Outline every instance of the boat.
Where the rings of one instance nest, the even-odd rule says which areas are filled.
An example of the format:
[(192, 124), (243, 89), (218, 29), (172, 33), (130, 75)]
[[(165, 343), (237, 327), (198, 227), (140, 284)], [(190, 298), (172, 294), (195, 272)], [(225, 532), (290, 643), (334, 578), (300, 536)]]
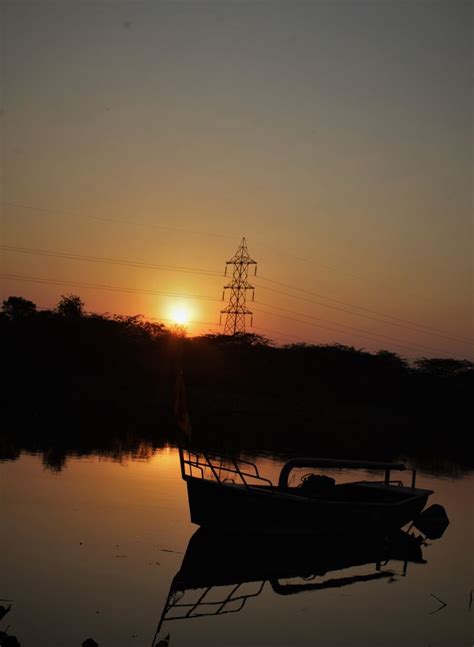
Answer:
[[(415, 519), (423, 510), (432, 491), (416, 487), (416, 470), (411, 470), (411, 483), (405, 486), (400, 480), (391, 480), (392, 471), (407, 471), (403, 463), (376, 462), (355, 460), (301, 457), (290, 460), (282, 467), (277, 484), (262, 476), (254, 463), (233, 457), (216, 456), (192, 446), (191, 426), (187, 406), (182, 372), (178, 370), (175, 391), (175, 415), (178, 432), (181, 473), (187, 487), (191, 521), (199, 526), (217, 529), (221, 532), (260, 532), (290, 534), (326, 532), (379, 532), (399, 529)], [(345, 469), (383, 472), (383, 479), (374, 481), (360, 480), (349, 483), (336, 483), (334, 478), (321, 474), (307, 473), (298, 484), (293, 485), (289, 477), (294, 471), (302, 468), (314, 470), (340, 470)]]
[[(396, 470), (403, 471), (407, 469), (405, 464), (320, 458), (293, 458), (283, 466), (277, 484), (262, 476), (255, 464), (241, 459), (212, 456), (208, 453), (181, 448), (180, 453), (182, 476), (186, 483), (191, 520), (194, 524), (229, 532), (261, 532), (289, 534), (356, 531), (365, 532), (379, 532), (399, 529), (414, 520), (423, 510), (432, 491), (416, 487), (416, 471), (412, 470), (411, 484), (407, 486), (399, 480), (391, 480), (391, 473)], [(382, 480), (362, 480), (338, 483), (332, 478), (324, 475), (306, 474), (296, 486), (289, 483), (290, 473), (301, 468), (332, 470), (346, 469), (384, 472)]]

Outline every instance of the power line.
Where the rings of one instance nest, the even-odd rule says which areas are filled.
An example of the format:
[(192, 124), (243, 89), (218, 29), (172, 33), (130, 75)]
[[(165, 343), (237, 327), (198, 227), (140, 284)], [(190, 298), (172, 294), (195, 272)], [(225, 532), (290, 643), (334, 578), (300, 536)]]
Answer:
[(316, 344), (320, 343), (297, 335), (285, 333), (284, 332), (259, 326), (253, 326), (253, 328), (257, 330), (261, 330), (276, 335), (290, 339), (293, 339), (307, 342), (308, 343)]
[[(317, 327), (324, 330), (336, 333), (337, 335), (341, 335), (360, 338), (373, 344), (378, 344), (378, 350), (383, 349), (387, 346), (381, 346), (380, 342), (377, 340), (364, 335), (338, 330), (332, 329), (328, 327), (301, 320), (297, 318), (285, 316), (259, 310), (258, 312), (270, 315), (274, 315), (286, 319), (305, 324), (313, 327)], [(407, 350), (412, 353), (417, 353), (417, 349), (408, 345), (391, 342), (391, 346), (394, 346), (405, 351)], [(321, 341), (315, 342), (305, 337), (297, 336), (292, 336), (296, 339), (309, 343), (321, 344)], [(420, 355), (407, 355), (404, 351), (403, 356), (410, 359), (414, 359)], [(340, 343), (335, 338), (331, 343), (335, 344)]]
[[(277, 335), (300, 341), (311, 344), (317, 345), (321, 345), (321, 341), (312, 340), (307, 338), (292, 334), (290, 335), (281, 331), (276, 330), (272, 329), (264, 328), (258, 326), (254, 326), (255, 329), (265, 331)], [(417, 357), (411, 356), (405, 356), (406, 359), (414, 360)]]
[[(306, 321), (293, 316), (283, 315), (259, 309), (254, 311), (264, 314), (271, 315), (305, 324), (314, 327), (320, 328), (334, 333), (357, 337), (368, 340), (372, 343), (380, 343), (380, 340), (375, 339), (370, 333), (360, 335), (362, 334), (334, 329), (323, 325), (314, 323), (310, 321)], [(403, 348), (407, 349), (413, 352), (419, 352), (419, 348), (416, 347), (417, 345), (410, 342), (406, 342), (402, 340), (397, 341), (387, 337), (391, 344)], [(429, 349), (425, 348), (425, 350), (429, 350), (439, 355), (440, 353), (444, 355), (444, 351), (440, 351), (436, 349)], [(301, 313), (294, 313), (313, 319), (318, 320), (317, 318)], [(289, 313), (293, 313), (293, 311), (280, 308), (276, 308)], [(268, 304), (262, 304), (262, 302), (257, 302), (268, 307), (275, 307)]]
[[(163, 271), (186, 273), (207, 276), (222, 276), (222, 274), (212, 270), (190, 267), (146, 263), (130, 260), (69, 253), (48, 250), (7, 245), (0, 245), (0, 249), (11, 252), (87, 262), (117, 265)], [(464, 343), (474, 343), (469, 340), (441, 334), (441, 330), (375, 311), (336, 299), (264, 277), (257, 278), (295, 290), (348, 306), (369, 313), (391, 318), (398, 322), (405, 322), (412, 325), (408, 326), (351, 311), (310, 299), (271, 288), (267, 286), (260, 286), (262, 289), (331, 309), (338, 310), (353, 315), (373, 320), (385, 324), (403, 328), (417, 332), (421, 332), (453, 341)], [(426, 330), (418, 330), (411, 326), (416, 326)]]
[[(281, 331), (259, 326), (255, 326), (252, 328), (290, 339), (303, 341), (304, 342), (318, 345), (322, 342), (291, 334), (285, 333)], [(167, 321), (173, 323), (173, 319), (162, 317), (152, 317), (144, 314), (140, 314), (137, 316), (143, 316), (145, 320), (161, 322)], [(207, 325), (217, 327), (219, 327), (219, 323), (206, 321), (190, 320), (187, 325)], [(100, 312), (85, 310), (86, 314), (101, 316), (103, 317), (112, 314), (107, 312)], [(56, 306), (51, 306), (37, 305), (37, 309), (41, 311), (54, 311)], [(137, 315), (111, 315), (116, 316), (132, 317)], [(411, 357), (408, 359), (416, 359)], [(336, 332), (343, 332), (341, 331), (333, 331)], [(258, 311), (263, 313), (265, 311)], [(275, 313), (266, 313), (271, 314)]]
[(70, 287), (79, 287), (87, 289), (104, 290), (108, 291), (150, 295), (154, 296), (177, 297), (183, 297), (191, 299), (213, 301), (220, 301), (218, 298), (201, 295), (195, 295), (184, 293), (178, 293), (130, 288), (115, 286), (110, 286), (99, 284), (78, 282), (74, 281), (65, 281), (41, 278), (22, 275), (0, 274), (1, 279), (29, 282)]
[[(159, 322), (166, 321), (174, 323), (176, 322), (173, 319), (164, 317), (154, 317), (140, 313), (133, 315), (126, 314), (122, 315), (119, 315), (115, 313), (104, 312), (100, 312), (88, 310), (82, 311), (89, 315), (94, 315), (102, 317), (113, 316), (133, 317), (136, 316), (143, 317), (147, 321), (155, 321)], [(218, 322), (213, 322), (194, 320), (190, 320), (186, 325), (194, 324), (199, 325), (204, 325), (219, 326)], [(54, 311), (57, 306), (49, 306), (35, 304), (38, 311)]]
[(34, 248), (29, 248), (6, 245), (0, 245), (0, 249), (10, 252), (21, 253), (58, 258), (64, 259), (116, 265), (156, 270), (161, 270), (188, 273), (209, 276), (222, 276), (222, 273), (210, 270), (189, 267), (144, 263), (137, 261), (132, 261), (121, 259), (74, 254)]
[[(123, 259), (110, 258), (60, 252), (35, 248), (30, 248), (7, 245), (0, 245), (0, 249), (10, 252), (21, 253), (86, 262), (109, 264), (148, 269), (187, 273), (208, 276), (221, 276), (219, 272), (197, 268), (145, 263), (137, 261), (130, 261)], [(330, 298), (301, 288), (263, 277), (256, 277), (275, 284), (286, 286), (304, 293), (317, 296), (367, 312), (377, 314), (377, 312), (335, 299)], [(264, 289), (296, 299), (349, 313), (348, 309), (344, 310), (319, 302), (264, 286), (260, 286)], [(350, 313), (377, 321), (385, 324), (394, 325), (418, 332), (426, 332), (411, 327), (401, 326), (392, 322), (356, 313)], [(465, 343), (465, 340), (458, 339), (444, 335), (434, 334), (436, 336)], [(437, 330), (414, 322), (407, 322), (425, 329), (430, 330)], [(406, 321), (399, 318), (391, 317), (397, 321)], [(428, 332), (432, 336), (434, 333)]]
[[(115, 224), (124, 224), (136, 227), (146, 228), (151, 227), (159, 229), (178, 232), (182, 234), (187, 234), (227, 239), (231, 238), (235, 239), (235, 235), (225, 234), (219, 232), (199, 231), (157, 224), (158, 223), (139, 222), (121, 218), (110, 218), (88, 215), (76, 212), (65, 211), (60, 209), (39, 207), (8, 201), (3, 201), (4, 205), (10, 206), (23, 209), (48, 213), (76, 218), (87, 218), (93, 220)], [(315, 264), (328, 270), (332, 270), (336, 269), (340, 271), (339, 267), (325, 264), (318, 262), (311, 258), (304, 258), (276, 248), (266, 242), (257, 239), (258, 244), (286, 257), (308, 264)], [(365, 281), (368, 279), (344, 269), (343, 274), (353, 279), (360, 281)]]
[[(456, 337), (444, 330), (370, 309), (304, 289), (285, 283), (264, 277), (259, 278), (265, 281), (292, 289), (358, 310), (422, 328), (426, 330), (428, 334), (463, 343), (474, 344), (474, 340), (460, 337)], [(54, 209), (38, 207), (7, 201), (3, 201), (4, 205), (30, 210), (57, 214), (90, 219), (107, 222), (127, 224), (135, 226), (150, 227), (190, 234), (216, 237), (221, 238), (231, 238), (231, 235), (213, 232), (204, 232), (194, 231), (184, 228), (171, 227), (154, 223), (138, 223), (134, 221), (93, 216)], [(133, 261), (124, 261), (117, 259), (99, 259), (99, 257), (87, 258), (96, 262), (106, 262), (153, 269), (168, 269), (172, 271), (192, 272), (220, 276), (218, 272), (213, 273), (212, 270), (201, 270), (197, 268), (181, 268), (170, 266), (154, 266)], [(311, 259), (300, 258), (286, 252), (278, 251), (278, 253), (309, 263)], [(319, 306), (337, 309), (332, 305), (312, 301)], [(388, 325), (398, 325), (390, 321), (375, 319)], [(82, 255), (69, 255), (76, 260), (86, 260), (86, 258), (78, 258)], [(302, 298), (287, 293), (279, 292), (291, 298)], [(362, 317), (360, 313), (341, 310), (350, 314)], [(271, 249), (276, 249), (265, 243), (259, 243)], [(264, 289), (271, 290), (271, 288), (260, 286)], [(64, 253), (63, 258), (69, 258)], [(59, 255), (60, 253), (48, 252)], [(323, 266), (330, 269), (330, 266)], [(399, 326), (411, 329), (406, 326)], [(25, 253), (34, 253), (30, 251)]]
[(423, 350), (427, 350), (431, 352), (441, 352), (436, 349), (422, 345), (416, 342), (406, 341), (406, 340), (385, 335), (381, 333), (377, 333), (356, 327), (352, 326), (349, 324), (340, 324), (334, 321), (324, 319), (303, 313), (275, 306), (259, 301), (258, 303), (267, 307), (274, 308), (281, 311), (291, 313), (308, 318), (313, 320), (322, 322), (360, 332), (371, 337), (378, 337), (392, 342), (395, 341), (410, 344)]
[[(302, 257), (295, 254), (282, 250), (257, 239), (258, 244), (267, 248), (279, 255), (282, 255), (307, 265), (313, 268), (316, 265), (322, 268), (326, 271), (332, 272), (337, 271), (338, 273), (357, 281), (367, 283), (368, 279), (368, 275), (363, 276), (363, 275), (348, 271), (347, 269), (341, 269), (341, 265), (329, 265), (321, 262), (310, 256), (306, 257)], [(370, 275), (370, 280), (376, 285), (386, 288), (386, 284), (376, 279), (374, 282), (373, 272)], [(404, 292), (420, 299), (419, 293), (405, 289), (404, 287)]]
[[(378, 341), (366, 336), (355, 333), (352, 333), (339, 330), (336, 330), (326, 326), (302, 320), (296, 317), (292, 317), (278, 314), (259, 309), (254, 311), (264, 314), (271, 315), (275, 316), (292, 321), (302, 323), (314, 328), (314, 327), (329, 331), (335, 333), (339, 335), (346, 335), (358, 337), (366, 340), (372, 343)], [(401, 348), (409, 349), (411, 351), (417, 350), (408, 346), (397, 343), (392, 342), (392, 344)]]
[[(15, 280), (39, 283), (50, 285), (57, 285), (71, 287), (79, 287), (117, 291), (129, 293), (140, 293), (164, 296), (181, 297), (204, 300), (219, 301), (216, 298), (194, 295), (172, 293), (126, 288), (121, 288), (114, 286), (104, 286), (96, 284), (87, 284), (78, 282), (58, 281), (25, 276), (0, 274), (0, 278), (11, 280)], [(295, 317), (291, 317), (258, 309), (256, 311), (264, 314), (276, 316), (333, 332), (337, 334), (351, 335), (365, 339), (372, 342), (377, 341), (366, 336), (358, 334), (334, 329), (299, 319)], [(296, 335), (289, 335), (280, 331), (275, 331), (267, 328), (257, 327), (259, 329), (291, 338), (307, 341), (307, 339)], [(218, 326), (216, 322), (189, 321), (190, 324)], [(146, 316), (146, 319), (158, 321), (173, 321), (169, 319)], [(418, 350), (408, 346), (396, 343), (393, 345), (403, 348), (407, 348), (412, 351)], [(93, 312), (90, 314), (101, 314)], [(55, 309), (54, 308), (43, 308), (45, 309)]]
[(328, 308), (371, 320), (420, 333), (420, 332), (434, 336), (462, 343), (468, 343), (473, 344), (474, 342), (469, 340), (452, 337), (442, 334), (431, 332), (428, 330), (422, 330), (398, 323), (385, 320), (370, 315), (354, 312), (347, 309), (331, 305), (296, 295), (294, 295), (272, 288), (264, 286), (260, 286), (261, 289), (284, 295), (285, 296)]
[[(21, 275), (0, 274), (0, 278), (51, 285), (55, 285), (69, 287), (80, 287), (86, 289), (92, 289), (133, 294), (143, 294), (155, 296), (175, 297), (188, 298), (198, 300), (219, 301), (219, 299), (202, 295), (194, 295), (183, 293), (179, 293), (151, 290), (145, 290), (134, 288), (128, 288), (117, 286), (108, 286), (100, 284), (71, 281), (66, 281)], [(277, 313), (261, 311), (262, 313), (277, 316), (296, 321), (304, 324), (318, 327), (338, 334), (353, 335), (373, 342), (378, 341), (372, 333), (346, 325), (343, 325), (302, 313), (296, 312), (261, 302), (258, 302), (262, 305), (293, 314), (299, 315), (316, 321), (320, 321), (341, 327), (348, 328), (353, 328), (365, 333), (364, 335), (339, 330), (316, 324), (293, 317), (286, 317)], [(384, 337), (391, 342), (400, 347), (407, 348), (416, 351), (421, 348), (432, 352), (439, 353), (438, 349), (433, 349), (401, 340), (382, 335), (378, 337)]]
[[(388, 318), (397, 321), (410, 324), (425, 329), (440, 333), (446, 333), (446, 331), (417, 322), (398, 317), (385, 313), (358, 306), (354, 304), (337, 299), (335, 299), (319, 293), (311, 291), (265, 277), (259, 276), (258, 278), (262, 280), (298, 291), (304, 293), (321, 298), (366, 312)], [(449, 336), (448, 339), (458, 341), (474, 343), (474, 341), (466, 338), (457, 338), (453, 336)], [(295, 295), (287, 295), (293, 297)], [(263, 286), (263, 289), (268, 289)]]
[(64, 215), (75, 218), (85, 218), (98, 221), (107, 222), (115, 224), (125, 224), (137, 227), (151, 227), (164, 230), (177, 232), (183, 234), (188, 234), (213, 237), (229, 239), (235, 237), (229, 234), (225, 234), (213, 232), (194, 231), (187, 228), (182, 228), (146, 222), (139, 222), (125, 219), (109, 218), (101, 217), (77, 212), (65, 211), (60, 209), (39, 207), (12, 202), (7, 201), (3, 201), (4, 206), (5, 205), (28, 210), (60, 215)]
[[(211, 270), (203, 270), (196, 268), (145, 263), (121, 259), (100, 257), (79, 254), (75, 254), (35, 248), (30, 248), (7, 245), (0, 245), (0, 249), (10, 252), (21, 253), (64, 259), (98, 263), (109, 264), (157, 270), (171, 271), (213, 276), (220, 276), (220, 274)], [(292, 295), (279, 291), (276, 292), (294, 298), (303, 299), (303, 297)], [(280, 282), (262, 277), (259, 278), (279, 284)], [(295, 289), (311, 294), (317, 294), (295, 287)], [(273, 289), (263, 286), (263, 289), (271, 290)], [(351, 307), (359, 307), (351, 304)], [(382, 322), (386, 324), (391, 322)], [(338, 302), (338, 300), (332, 300)]]

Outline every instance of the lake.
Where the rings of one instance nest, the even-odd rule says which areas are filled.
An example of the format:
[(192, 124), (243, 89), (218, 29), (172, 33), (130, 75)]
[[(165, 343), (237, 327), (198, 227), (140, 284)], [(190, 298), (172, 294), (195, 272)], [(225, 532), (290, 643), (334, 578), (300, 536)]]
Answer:
[[(405, 564), (403, 549), (395, 561), (361, 564), (314, 573), (309, 562), (305, 579), (278, 578), (278, 582), (255, 581), (197, 589), (169, 598), (170, 588), (197, 527), (190, 523), (186, 488), (180, 474), (178, 451), (170, 445), (156, 450), (146, 445), (132, 455), (127, 453), (113, 460), (102, 456), (69, 457), (61, 470), (50, 469), (41, 455), (22, 453), (17, 460), (0, 462), (1, 552), (0, 605), (11, 610), (0, 620), (0, 631), (16, 636), (21, 646), (78, 647), (91, 636), (101, 646), (151, 646), (165, 605), (173, 600), (192, 616), (203, 611), (203, 616), (179, 619), (180, 609), (172, 606), (160, 629), (157, 643), (169, 634), (169, 647), (210, 645), (235, 646), (399, 646), (436, 647), (473, 645), (473, 473), (448, 464), (418, 470), (417, 485), (435, 490), (429, 502), (444, 505), (451, 523), (441, 538), (416, 546), (422, 558)], [(284, 459), (261, 454), (255, 459), (262, 475), (275, 479)], [(349, 536), (340, 554), (350, 560), (355, 550)], [(325, 548), (315, 541), (315, 561), (325, 564)], [(339, 470), (337, 480), (350, 480), (355, 474)], [(222, 534), (222, 554), (230, 546)], [(289, 560), (283, 546), (282, 565)]]

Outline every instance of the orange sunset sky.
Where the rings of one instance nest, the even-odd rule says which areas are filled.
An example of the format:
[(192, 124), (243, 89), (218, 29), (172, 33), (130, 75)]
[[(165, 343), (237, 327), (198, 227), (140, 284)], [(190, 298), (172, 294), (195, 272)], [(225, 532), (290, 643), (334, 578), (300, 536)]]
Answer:
[(474, 359), (472, 323), (472, 2), (447, 2), (344, 2), (206, 2), (199, 0), (173, 2), (40, 2), (2, 2), (2, 106), (0, 119), (2, 162), (0, 299), (16, 294), (33, 300), (41, 307), (53, 307), (62, 294), (79, 293), (89, 311), (137, 314), (169, 322), (181, 308), (190, 335), (219, 331), (224, 266), (244, 235), (259, 272), (255, 279), (254, 330), (279, 342), (348, 343), (367, 350), (390, 349), (406, 357), (445, 356)]

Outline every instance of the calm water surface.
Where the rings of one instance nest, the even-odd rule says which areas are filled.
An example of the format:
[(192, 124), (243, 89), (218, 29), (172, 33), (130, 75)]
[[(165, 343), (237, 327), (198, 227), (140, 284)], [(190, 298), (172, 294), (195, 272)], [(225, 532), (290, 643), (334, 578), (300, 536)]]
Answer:
[[(196, 529), (189, 521), (186, 487), (180, 476), (178, 454), (174, 448), (166, 447), (136, 460), (129, 457), (117, 462), (98, 457), (69, 459), (64, 469), (57, 473), (45, 468), (39, 456), (23, 454), (19, 460), (0, 463), (1, 551), (0, 605), (7, 606), (11, 599), (12, 609), (0, 622), (0, 630), (16, 636), (22, 646), (45, 645), (52, 647), (79, 646), (89, 636), (102, 646), (150, 646), (167, 599), (173, 577), (179, 570), (190, 539)], [(374, 563), (325, 574), (298, 584), (319, 583), (340, 578), (346, 585), (284, 595), (276, 592), (269, 583), (250, 582), (241, 586), (236, 595), (250, 595), (240, 610), (241, 600), (222, 609), (235, 612), (165, 621), (159, 637), (170, 634), (169, 647), (210, 645), (235, 646), (387, 646), (432, 647), (473, 645), (474, 602), (470, 605), (470, 593), (473, 588), (473, 475), (447, 476), (419, 472), (418, 484), (436, 491), (430, 501), (445, 506), (451, 522), (443, 537), (422, 547), (424, 563), (409, 563), (404, 576), (402, 561), (393, 561), (381, 566), (394, 574), (374, 580), (364, 580), (364, 576), (375, 571)], [(276, 478), (282, 461), (262, 456), (257, 461), (263, 475)], [(232, 587), (213, 587), (204, 601), (221, 601), (232, 591)], [(339, 471), (338, 480), (349, 480), (355, 475)], [(196, 601), (204, 590), (189, 592), (191, 602)], [(217, 610), (218, 606), (209, 605), (205, 611)], [(348, 555), (352, 546), (348, 537)]]

